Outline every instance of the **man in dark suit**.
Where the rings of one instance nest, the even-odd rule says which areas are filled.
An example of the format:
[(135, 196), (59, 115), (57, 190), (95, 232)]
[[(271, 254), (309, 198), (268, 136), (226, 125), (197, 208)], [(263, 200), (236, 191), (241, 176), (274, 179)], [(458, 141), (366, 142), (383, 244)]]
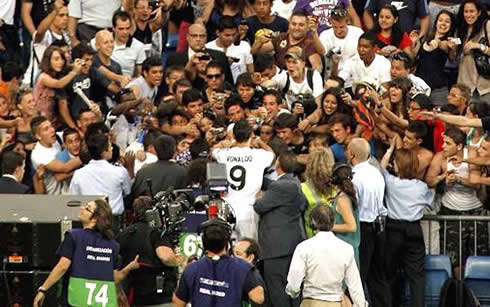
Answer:
[(307, 206), (307, 202), (301, 190), (299, 180), (292, 174), (295, 170), (297, 161), (294, 153), (289, 151), (280, 155), (275, 164), (276, 171), (279, 176), (278, 180), (270, 184), (267, 191), (261, 196), (259, 191), (258, 199), (254, 205), (254, 209), (260, 216), (259, 229), (258, 234), (264, 268), (264, 274), (269, 303), (268, 306), (286, 307), (291, 306), (299, 306), (299, 300), (293, 300), (286, 294), (285, 289), (287, 282), (287, 276), (293, 253), (297, 245), (306, 238), (303, 220), (303, 214)]
[(12, 152), (7, 152), (2, 156), (1, 165), (2, 176), (0, 179), (0, 194), (29, 194), (33, 192), (30, 187), (21, 183), (24, 175), (25, 167), (25, 158), (22, 154), (17, 152), (11, 151)]
[(222, 52), (217, 50), (209, 49), (205, 48), (206, 39), (207, 39), (206, 29), (203, 25), (199, 24), (194, 24), (189, 27), (189, 31), (187, 35), (187, 41), (189, 46), (187, 50), (179, 52), (171, 53), (167, 59), (165, 67), (167, 67), (170, 65), (179, 65), (186, 66), (188, 63), (196, 53), (201, 54), (208, 53), (212, 57), (207, 61), (212, 60), (216, 61), (224, 68), (225, 76), (225, 80), (231, 84), (235, 84), (234, 83), (232, 75), (230, 68), (230, 64), (226, 55)]
[(132, 197), (135, 198), (142, 195), (151, 196), (146, 180), (151, 179), (151, 191), (155, 194), (161, 191), (165, 191), (170, 187), (177, 189), (185, 187), (186, 172), (184, 167), (181, 166), (175, 162), (169, 161), (174, 156), (176, 149), (176, 143), (173, 137), (166, 135), (161, 135), (155, 139), (153, 143), (158, 159), (158, 161), (147, 165), (141, 169), (140, 169), (135, 178), (132, 188)]

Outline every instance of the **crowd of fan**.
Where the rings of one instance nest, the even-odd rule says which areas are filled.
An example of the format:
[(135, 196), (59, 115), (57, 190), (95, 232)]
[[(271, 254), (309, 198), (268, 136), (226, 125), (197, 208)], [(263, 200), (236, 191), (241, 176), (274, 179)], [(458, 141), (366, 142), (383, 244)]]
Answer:
[[(2, 192), (49, 194), (108, 195), (117, 229), (133, 198), (151, 193), (146, 180), (150, 178), (153, 192), (205, 183), (203, 161), (208, 158), (240, 165), (247, 162), (244, 154), (233, 159), (217, 149), (250, 147), (264, 149), (251, 168), (229, 173), (230, 188), (236, 192), (245, 189), (250, 194), (230, 205), (238, 207), (250, 199), (252, 205), (257, 192), (245, 183), (245, 172), (250, 170), (265, 188), (278, 177), (273, 161), (285, 152), (294, 152), (297, 163), (292, 171), (302, 182), (303, 191), (309, 204), (304, 217), (317, 202), (331, 205), (340, 191), (349, 195), (352, 204), (339, 211), (346, 226), (338, 232), (358, 234), (353, 243), (363, 282), (376, 274), (363, 267), (363, 257), (375, 249), (363, 249), (362, 223), (376, 223), (381, 216), (395, 221), (418, 222), (422, 217), (415, 208), (399, 208), (411, 195), (401, 188), (396, 193), (397, 180), (412, 182), (403, 188), (421, 189), (415, 204), (431, 206), (433, 215), (487, 215), (488, 201), (485, 186), (489, 184), (486, 165), (490, 159), (489, 117), (490, 91), (489, 56), (490, 24), (485, 6), (478, 0), (435, 2), (419, 1), (330, 1), (326, 4), (301, 0), (174, 0), (68, 1), (4, 0), (0, 10), (0, 129), (3, 176), (24, 184), (14, 187), (1, 184)], [(460, 262), (457, 242), (458, 230), (463, 232), (463, 241), (473, 242), (473, 227), (448, 227), (448, 252), (456, 268)], [(257, 222), (253, 211), (237, 209), (237, 235), (257, 239)], [(344, 175), (354, 183), (355, 191), (331, 181), (335, 162), (353, 165), (353, 175)], [(377, 180), (377, 171), (386, 190), (381, 192), (381, 208), (368, 204), (372, 199), (363, 196), (367, 182)], [(488, 231), (478, 226), (477, 254), (488, 254)], [(366, 174), (357, 166), (367, 161), (375, 167)], [(473, 247), (470, 243), (462, 248), (467, 256)], [(434, 188), (432, 194), (422, 195), (425, 188)]]

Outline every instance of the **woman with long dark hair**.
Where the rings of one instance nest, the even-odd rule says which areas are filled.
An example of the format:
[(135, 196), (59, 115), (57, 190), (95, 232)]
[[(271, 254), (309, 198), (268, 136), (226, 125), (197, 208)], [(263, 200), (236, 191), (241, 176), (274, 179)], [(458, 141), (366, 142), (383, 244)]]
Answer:
[[(459, 65), (458, 83), (463, 83), (469, 87), (473, 95), (483, 96), (490, 93), (490, 80), (480, 75), (477, 70), (474, 58), (474, 53), (478, 51), (490, 56), (490, 50), (489, 46), (490, 38), (490, 22), (488, 22), (488, 15), (485, 6), (478, 0), (465, 0), (462, 3), (458, 12), (457, 19), (459, 22), (457, 29), (457, 35), (461, 41), (458, 50), (461, 57)], [(482, 42), (486, 35), (486, 43)]]
[(377, 45), (381, 54), (388, 57), (400, 51), (404, 51), (406, 53), (413, 59), (414, 55), (411, 45), (412, 45), (412, 41), (407, 33), (403, 32), (400, 25), (398, 11), (396, 7), (388, 4), (382, 7), (379, 11), (376, 24), (373, 30), (377, 38)]
[[(419, 162), (415, 151), (404, 149), (396, 150), (393, 165), (396, 176), (388, 172), (387, 168), (394, 150), (396, 141), (394, 137), (381, 161), (382, 172), (384, 176), (386, 185), (385, 196), (385, 202), (388, 209), (388, 215), (386, 225), (386, 239), (385, 258), (388, 281), (392, 290), (394, 292), (397, 279), (398, 269), (402, 267), (409, 280), (412, 298), (411, 306), (423, 307), (424, 303), (425, 274), (424, 267), (425, 247), (422, 229), (420, 224), (425, 206), (432, 206), (434, 196), (425, 182), (416, 179)], [(394, 300), (399, 297), (399, 293), (393, 292)], [(400, 302), (396, 302), (392, 306), (401, 306)]]
[(37, 109), (43, 113), (51, 122), (59, 125), (59, 121), (57, 121), (56, 110), (55, 89), (61, 89), (68, 85), (80, 72), (82, 67), (80, 59), (76, 59), (69, 73), (65, 73), (69, 63), (62, 49), (55, 46), (50, 46), (45, 52), (40, 64), (41, 74), (40, 74), (33, 91), (35, 102), (36, 100)]
[(74, 305), (81, 306), (106, 303), (103, 305), (113, 306), (117, 305), (116, 284), (126, 277), (130, 271), (139, 268), (138, 256), (120, 271), (116, 269), (119, 250), (119, 245), (114, 239), (112, 228), (112, 210), (108, 203), (100, 198), (80, 207), (79, 217), (83, 227), (82, 229), (75, 229), (66, 232), (63, 242), (57, 253), (60, 259), (38, 291), (33, 303), (36, 307), (41, 305), (45, 297), (45, 293), (69, 270), (70, 274), (67, 281), (63, 282), (62, 299), (62, 306)]
[(342, 95), (343, 93), (341, 89), (337, 88), (328, 88), (322, 95), (321, 99), (322, 103), (321, 108), (317, 108), (313, 113), (299, 123), (298, 127), (302, 130), (306, 128), (311, 126), (316, 125), (316, 127), (312, 128), (310, 132), (319, 133), (329, 133), (328, 121), (331, 116), (336, 113), (341, 113), (351, 115), (352, 113), (352, 108), (343, 102)]
[(449, 56), (453, 60), (456, 55), (456, 42), (453, 36), (456, 25), (455, 19), (453, 14), (446, 10), (441, 10), (436, 18), (432, 31), (422, 45), (420, 49), (415, 51), (418, 55), (418, 64), (415, 74), (423, 79), (430, 86), (432, 91), (430, 96), (433, 103), (438, 106), (445, 104), (447, 99), (448, 89), (448, 77), (444, 69)]

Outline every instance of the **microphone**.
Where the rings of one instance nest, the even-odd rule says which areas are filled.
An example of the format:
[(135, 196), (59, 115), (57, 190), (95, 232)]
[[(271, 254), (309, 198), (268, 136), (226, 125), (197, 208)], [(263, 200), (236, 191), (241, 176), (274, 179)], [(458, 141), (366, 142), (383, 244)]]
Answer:
[(78, 87), (74, 89), (74, 92), (86, 103), (89, 108), (91, 107), (92, 103), (89, 99), (84, 93), (81, 89), (81, 88)]

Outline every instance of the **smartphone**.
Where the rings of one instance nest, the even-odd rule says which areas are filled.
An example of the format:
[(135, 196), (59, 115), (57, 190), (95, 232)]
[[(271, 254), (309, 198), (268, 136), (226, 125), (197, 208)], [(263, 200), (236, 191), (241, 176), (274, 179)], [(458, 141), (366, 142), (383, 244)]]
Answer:
[(211, 60), (211, 56), (209, 54), (205, 54), (200, 56), (197, 58), (201, 61), (204, 61)]

